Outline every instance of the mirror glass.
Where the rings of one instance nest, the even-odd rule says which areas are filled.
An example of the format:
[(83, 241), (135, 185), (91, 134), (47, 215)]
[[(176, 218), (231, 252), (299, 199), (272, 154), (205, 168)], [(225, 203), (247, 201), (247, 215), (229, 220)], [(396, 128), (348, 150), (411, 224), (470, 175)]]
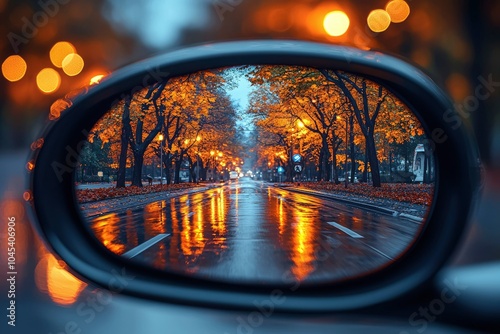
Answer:
[(385, 87), (365, 77), (336, 70), (289, 66), (265, 65), (218, 68), (167, 79), (121, 96), (93, 128), (81, 153), (80, 164), (75, 172), (76, 198), (89, 230), (111, 252), (158, 269), (219, 281), (265, 284), (281, 284), (292, 281), (311, 283), (339, 281), (370, 273), (394, 262), (415, 242), (424, 225), (433, 197), (435, 177), (435, 160), (422, 124), (408, 106)]

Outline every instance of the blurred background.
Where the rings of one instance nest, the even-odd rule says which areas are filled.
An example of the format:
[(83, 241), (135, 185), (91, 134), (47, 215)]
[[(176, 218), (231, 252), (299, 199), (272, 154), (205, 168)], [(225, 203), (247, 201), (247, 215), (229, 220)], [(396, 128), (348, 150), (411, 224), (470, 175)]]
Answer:
[[(372, 0), (368, 1), (324, 0), (91, 0), (0, 0), (0, 61), (2, 68), (0, 79), (0, 261), (2, 269), (6, 261), (6, 217), (15, 216), (17, 223), (17, 256), (20, 311), (24, 324), (58, 332), (57, 319), (48, 321), (47, 314), (39, 313), (31, 325), (26, 324), (29, 311), (42, 305), (55, 312), (64, 309), (75, 318), (75, 305), (96, 291), (66, 272), (64, 263), (56, 260), (42, 245), (38, 237), (32, 233), (22, 201), (26, 193), (25, 174), (27, 157), (50, 113), (51, 104), (69, 92), (92, 82), (131, 62), (182, 46), (218, 41), (242, 39), (298, 39), (353, 46), (364, 49), (374, 49), (399, 55), (421, 66), (454, 100), (464, 116), (464, 122), (475, 132), (485, 167), (485, 188), (471, 229), (454, 261), (461, 264), (500, 258), (500, 248), (496, 241), (500, 235), (497, 204), (500, 197), (500, 83), (500, 1), (435, 0)], [(489, 81), (490, 94), (486, 99), (477, 99), (476, 88)], [(6, 287), (3, 279), (0, 284), (2, 299)]]

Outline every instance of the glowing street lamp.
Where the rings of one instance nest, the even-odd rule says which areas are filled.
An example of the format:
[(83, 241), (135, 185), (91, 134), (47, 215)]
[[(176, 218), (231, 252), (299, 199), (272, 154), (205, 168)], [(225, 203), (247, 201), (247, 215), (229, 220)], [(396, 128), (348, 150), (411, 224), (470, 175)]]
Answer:
[[(196, 169), (196, 181), (197, 185), (199, 183), (200, 175), (200, 155), (198, 150), (196, 153), (197, 164)], [(199, 134), (196, 138), (196, 142), (201, 142), (202, 138)]]
[(160, 134), (158, 138), (160, 142), (160, 185), (162, 185), (163, 177), (163, 142), (164, 138), (163, 134)]

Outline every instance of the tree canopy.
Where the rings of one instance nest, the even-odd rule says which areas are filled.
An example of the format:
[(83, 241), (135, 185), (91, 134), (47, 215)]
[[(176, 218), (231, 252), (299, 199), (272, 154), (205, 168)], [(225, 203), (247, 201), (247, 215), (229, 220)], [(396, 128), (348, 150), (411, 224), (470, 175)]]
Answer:
[[(146, 173), (158, 165), (164, 172), (167, 184), (186, 181), (181, 171), (187, 171), (190, 182), (203, 178), (221, 178), (227, 172), (243, 166), (255, 172), (269, 170), (281, 166), (286, 169), (286, 179), (291, 180), (297, 177), (291, 155), (300, 154), (303, 158), (303, 165), (309, 179), (339, 183), (341, 177), (352, 182), (360, 175), (361, 180), (367, 182), (369, 176), (374, 187), (379, 187), (395, 171), (411, 172), (412, 152), (425, 135), (420, 122), (407, 106), (384, 86), (365, 77), (336, 70), (291, 66), (262, 65), (214, 69), (171, 78), (156, 83), (122, 99), (110, 107), (110, 111), (94, 126), (89, 139), (94, 148), (83, 161), (87, 164), (100, 154), (95, 153), (96, 142), (106, 151), (102, 159), (110, 170), (109, 174), (116, 173), (117, 187), (123, 187), (128, 174), (132, 185), (141, 186)], [(249, 87), (242, 93), (240, 87)], [(240, 105), (245, 98), (248, 103)]]

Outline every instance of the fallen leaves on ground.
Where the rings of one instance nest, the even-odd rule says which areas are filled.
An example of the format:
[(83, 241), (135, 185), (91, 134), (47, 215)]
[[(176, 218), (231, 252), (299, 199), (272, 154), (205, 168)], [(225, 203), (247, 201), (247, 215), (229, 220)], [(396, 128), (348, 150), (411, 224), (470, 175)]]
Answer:
[(388, 184), (382, 184), (381, 188), (376, 188), (369, 184), (363, 183), (348, 184), (346, 189), (344, 183), (337, 184), (326, 182), (319, 182), (317, 183), (303, 183), (300, 185), (313, 190), (322, 191), (326, 191), (334, 193), (351, 194), (363, 195), (372, 198), (381, 198), (394, 200), (412, 203), (412, 204), (431, 205), (433, 197), (434, 184), (404, 184), (400, 183)]
[(139, 187), (135, 186), (129, 186), (122, 188), (111, 187), (107, 188), (87, 189), (80, 189), (76, 191), (77, 198), (79, 203), (91, 202), (120, 197), (131, 196), (145, 194), (155, 193), (163, 191), (172, 191), (192, 188), (196, 185), (189, 183), (179, 183), (181, 184), (161, 185), (155, 185)]

